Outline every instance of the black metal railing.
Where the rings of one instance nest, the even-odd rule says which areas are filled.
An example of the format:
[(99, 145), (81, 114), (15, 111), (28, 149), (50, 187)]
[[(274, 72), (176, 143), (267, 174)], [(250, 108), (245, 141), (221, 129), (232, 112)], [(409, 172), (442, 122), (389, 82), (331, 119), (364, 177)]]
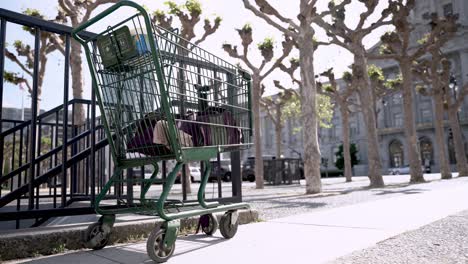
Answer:
[[(0, 8), (0, 107), (0, 166), (0, 229), (19, 228), (41, 225), (52, 217), (90, 214), (94, 213), (94, 198), (98, 194), (113, 172), (113, 165), (106, 137), (96, 107), (96, 99), (92, 91), (91, 100), (69, 99), (70, 51), (71, 34), (72, 28), (14, 12)], [(5, 42), (10, 22), (35, 29), (34, 50), (40, 50), (40, 31), (58, 34), (64, 41), (65, 49), (64, 77), (63, 86), (54, 89), (63, 89), (63, 104), (39, 114), (38, 103), (38, 53), (34, 54), (31, 102), (31, 120), (3, 119), (3, 98), (5, 59)], [(231, 153), (232, 182), (231, 186), (222, 184), (222, 178), (218, 176), (208, 200), (221, 200), (231, 202), (241, 201), (240, 153)], [(127, 170), (122, 176), (122, 181), (115, 185), (106, 198), (109, 200), (108, 207), (124, 206), (121, 201), (131, 199), (135, 190), (133, 184), (126, 184), (124, 178), (137, 177), (145, 178), (146, 167)], [(179, 200), (188, 201), (195, 197), (181, 188)], [(77, 120), (75, 113), (79, 108), (85, 115), (82, 120)], [(81, 36), (85, 38), (92, 37), (96, 34), (85, 32)], [(163, 162), (162, 177), (164, 178), (168, 170)], [(223, 187), (229, 189), (229, 193), (223, 192)], [(10, 127), (2, 132), (2, 127)]]

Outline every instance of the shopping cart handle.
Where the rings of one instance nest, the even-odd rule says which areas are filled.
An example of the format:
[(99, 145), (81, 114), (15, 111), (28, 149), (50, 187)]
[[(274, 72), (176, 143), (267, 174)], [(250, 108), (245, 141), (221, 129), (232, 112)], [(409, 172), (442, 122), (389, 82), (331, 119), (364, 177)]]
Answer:
[(113, 5), (102, 12), (79, 26), (72, 31), (72, 36), (79, 42), (83, 45), (86, 45), (86, 41), (78, 35), (78, 34), (105, 17), (109, 15), (116, 10), (123, 6), (127, 6), (132, 7), (138, 10), (145, 18), (145, 19), (149, 17), (145, 9), (141, 6), (132, 1), (124, 0), (122, 0)]

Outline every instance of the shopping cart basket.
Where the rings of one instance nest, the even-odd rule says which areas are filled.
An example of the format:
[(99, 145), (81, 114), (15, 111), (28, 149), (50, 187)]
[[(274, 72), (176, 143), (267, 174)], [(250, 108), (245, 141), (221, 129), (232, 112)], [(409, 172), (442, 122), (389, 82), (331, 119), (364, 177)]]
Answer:
[[(95, 249), (103, 248), (107, 243), (117, 214), (134, 213), (156, 215), (165, 220), (164, 224), (153, 231), (148, 238), (147, 249), (149, 255), (155, 262), (163, 262), (170, 258), (174, 251), (176, 238), (179, 230), (179, 219), (201, 215), (200, 222), (206, 235), (214, 234), (218, 225), (223, 237), (232, 238), (237, 230), (237, 210), (250, 207), (245, 203), (221, 204), (217, 202), (206, 202), (204, 195), (211, 168), (209, 160), (216, 157), (220, 152), (237, 151), (248, 148), (251, 144), (252, 126), (250, 91), (250, 74), (180, 37), (175, 30), (168, 30), (153, 24), (144, 8), (131, 1), (121, 1), (73, 30), (73, 36), (84, 47), (103, 123), (116, 170), (95, 200), (96, 213), (103, 215), (98, 222), (89, 226), (85, 239), (88, 246)], [(103, 209), (100, 203), (115, 184), (123, 181), (120, 176), (123, 170), (145, 165), (154, 165), (154, 172), (149, 179), (128, 179), (124, 181), (139, 181), (143, 186), (139, 198), (118, 209)], [(193, 161), (203, 161), (204, 168), (196, 202), (186, 203), (169, 200), (168, 196), (179, 172), (184, 164)], [(175, 160), (176, 164), (165, 180), (157, 178), (159, 161)], [(90, 39), (83, 39), (77, 34), (92, 25), (101, 27), (100, 33)], [(121, 14), (117, 22), (104, 23), (122, 7), (132, 10), (132, 14), (123, 20)], [(158, 198), (149, 197), (148, 192), (152, 184), (160, 182), (164, 185)], [(218, 224), (215, 212), (226, 212)]]

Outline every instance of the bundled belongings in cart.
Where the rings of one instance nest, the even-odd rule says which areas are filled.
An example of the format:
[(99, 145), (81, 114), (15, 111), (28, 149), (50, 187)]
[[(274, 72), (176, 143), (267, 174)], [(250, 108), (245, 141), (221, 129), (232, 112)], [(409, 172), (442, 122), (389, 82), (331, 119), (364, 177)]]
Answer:
[[(112, 176), (102, 188), (94, 203), (96, 212), (102, 216), (98, 222), (89, 226), (84, 239), (87, 246), (94, 249), (106, 247), (117, 214), (132, 213), (155, 215), (166, 221), (152, 231), (147, 242), (148, 255), (156, 262), (165, 262), (172, 256), (180, 224), (179, 219), (201, 215), (200, 226), (207, 235), (212, 235), (218, 227), (225, 238), (232, 238), (237, 231), (237, 210), (250, 207), (247, 203), (206, 202), (205, 189), (211, 170), (210, 160), (217, 157), (221, 152), (245, 150), (252, 145), (252, 117), (250, 91), (251, 79), (248, 73), (180, 37), (175, 30), (168, 30), (153, 24), (144, 8), (131, 1), (120, 1), (95, 17), (88, 20), (73, 31), (73, 36), (84, 48), (102, 121), (115, 167)], [(177, 175), (185, 163), (201, 160), (204, 165), (196, 202), (178, 201), (168, 199)], [(109, 207), (101, 205), (107, 193), (125, 183), (131, 186), (138, 181), (142, 184), (137, 196), (130, 193), (116, 197), (117, 205)], [(150, 178), (121, 178), (123, 170), (152, 164), (155, 169)], [(155, 179), (159, 169), (158, 162), (175, 160), (175, 166), (164, 179)], [(148, 195), (151, 185), (157, 181), (164, 184), (157, 197)], [(80, 35), (83, 31), (96, 24), (99, 31), (93, 36), (83, 39)], [(215, 212), (225, 212), (218, 224)], [(124, 15), (116, 11), (121, 8), (132, 9)], [(133, 192), (133, 188), (128, 188), (127, 192)]]

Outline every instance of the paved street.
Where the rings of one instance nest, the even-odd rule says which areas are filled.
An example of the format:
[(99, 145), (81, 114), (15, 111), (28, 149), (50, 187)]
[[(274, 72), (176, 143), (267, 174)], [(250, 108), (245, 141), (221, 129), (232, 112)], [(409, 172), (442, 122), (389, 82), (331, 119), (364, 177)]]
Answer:
[[(333, 197), (344, 199), (357, 198), (348, 204), (342, 203), (336, 206), (323, 206), (317, 211), (313, 206), (305, 207), (311, 197), (302, 197), (303, 205), (296, 208), (307, 207), (301, 213), (295, 214), (292, 210), (289, 217), (273, 218), (264, 222), (240, 226), (237, 236), (230, 240), (224, 240), (218, 232), (214, 237), (207, 237), (202, 235), (183, 237), (177, 240), (175, 256), (167, 263), (319, 263), (331, 261), (357, 251), (373, 246), (377, 243), (411, 230), (417, 229), (446, 217), (468, 209), (468, 177), (446, 181), (436, 181), (424, 184), (406, 186), (398, 184), (379, 190), (355, 190), (343, 195), (323, 195), (323, 197), (315, 197), (312, 201)], [(98, 251), (90, 251), (72, 252), (62, 255), (43, 257), (29, 262), (34, 263), (150, 263), (145, 247), (145, 242), (114, 246)], [(358, 181), (347, 186), (356, 186), (351, 188), (360, 188)], [(341, 190), (340, 184), (334, 183), (334, 189)], [(279, 208), (289, 207), (287, 203), (282, 203)], [(275, 203), (275, 199), (269, 199), (271, 203)], [(410, 263), (418, 263), (412, 259)]]

